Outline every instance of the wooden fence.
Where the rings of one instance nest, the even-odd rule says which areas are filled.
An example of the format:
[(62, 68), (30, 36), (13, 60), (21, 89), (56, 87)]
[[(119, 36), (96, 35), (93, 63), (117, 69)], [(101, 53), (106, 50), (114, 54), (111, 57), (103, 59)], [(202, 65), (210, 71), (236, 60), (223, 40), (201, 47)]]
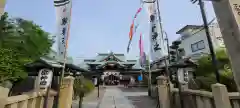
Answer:
[[(45, 97), (46, 92), (42, 91), (37, 92), (35, 91), (36, 92), (31, 92), (25, 93), (22, 95), (12, 96), (10, 97), (0, 98), (0, 108), (43, 108), (44, 97)], [(54, 97), (58, 93), (54, 92), (56, 91), (50, 90), (48, 101), (48, 108), (52, 108)]]
[[(205, 91), (201, 90), (196, 90), (188, 89), (185, 87), (184, 86), (181, 90), (181, 96), (183, 100), (184, 108), (240, 108), (240, 95), (238, 92), (234, 92), (228, 93), (225, 85), (219, 84), (213, 84), (212, 87), (212, 92)], [(152, 88), (152, 95), (150, 96), (155, 97), (157, 97), (159, 98), (160, 106), (162, 108), (181, 108), (180, 100), (179, 95), (179, 90), (176, 88), (172, 88), (165, 83), (161, 83), (163, 82), (167, 79), (165, 78), (162, 76), (158, 78), (158, 85)], [(170, 95), (169, 92), (169, 86), (170, 88)], [(156, 91), (157, 92), (159, 93), (158, 97)]]
[[(46, 94), (46, 91), (39, 90), (38, 86), (34, 91), (30, 92), (23, 93), (22, 95), (13, 96), (9, 97), (8, 96), (9, 89), (5, 88), (4, 88), (0, 86), (0, 108), (43, 108), (44, 98)], [(62, 86), (61, 87), (59, 95), (59, 105), (58, 103), (59, 108), (71, 108), (73, 92), (73, 88), (74, 78), (70, 76), (64, 77)], [(52, 108), (53, 106), (54, 97), (58, 94), (54, 90), (50, 90), (49, 93), (48, 101), (48, 105), (47, 108)]]

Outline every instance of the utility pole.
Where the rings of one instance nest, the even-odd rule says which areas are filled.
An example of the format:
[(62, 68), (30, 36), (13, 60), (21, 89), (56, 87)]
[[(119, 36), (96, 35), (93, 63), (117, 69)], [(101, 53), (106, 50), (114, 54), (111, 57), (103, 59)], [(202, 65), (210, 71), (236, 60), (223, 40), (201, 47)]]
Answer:
[(218, 22), (222, 35), (226, 48), (228, 52), (228, 56), (229, 56), (233, 72), (234, 78), (235, 81), (238, 87), (239, 93), (240, 91), (240, 66), (239, 68), (240, 60), (240, 31), (239, 27), (240, 23), (240, 9), (240, 0), (217, 0), (212, 2), (215, 13), (218, 20)]
[[(215, 54), (213, 45), (211, 37), (209, 30), (207, 19), (204, 7), (204, 2), (202, 0), (198, 0), (201, 13), (203, 22), (204, 23), (204, 27), (207, 39), (210, 52), (212, 64), (214, 68), (216, 79), (219, 84), (220, 81), (220, 77), (218, 68), (216, 56)], [(195, 0), (196, 1), (191, 1), (194, 3), (197, 1)]]
[[(166, 31), (163, 30), (162, 22), (161, 15), (159, 7), (160, 7), (159, 4), (159, 0), (156, 0), (156, 7), (159, 23), (161, 35), (162, 39), (161, 37), (162, 41), (163, 44), (162, 44), (164, 47), (164, 42), (166, 39), (167, 43), (167, 51), (168, 49), (167, 53), (168, 53), (167, 57), (164, 57), (165, 71), (165, 73), (168, 78), (168, 83), (170, 83), (170, 81), (169, 77), (170, 79), (169, 75), (170, 75), (168, 67), (169, 52), (169, 49), (168, 36), (166, 32)], [(164, 35), (165, 33), (165, 37), (164, 39)]]

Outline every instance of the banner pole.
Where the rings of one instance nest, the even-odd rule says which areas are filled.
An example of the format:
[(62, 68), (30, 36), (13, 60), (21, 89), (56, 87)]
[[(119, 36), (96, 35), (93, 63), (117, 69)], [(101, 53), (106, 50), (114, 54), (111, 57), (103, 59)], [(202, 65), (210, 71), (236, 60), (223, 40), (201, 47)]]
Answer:
[(68, 26), (67, 37), (65, 45), (64, 53), (64, 57), (62, 58), (64, 58), (63, 62), (62, 71), (60, 77), (60, 79), (58, 91), (58, 99), (57, 100), (58, 108), (60, 108), (59, 104), (60, 94), (61, 86), (63, 83), (63, 81), (65, 70), (67, 59), (67, 54), (68, 42), (70, 31), (70, 24), (71, 20), (72, 8), (72, 2), (71, 0), (70, 9), (70, 14)]

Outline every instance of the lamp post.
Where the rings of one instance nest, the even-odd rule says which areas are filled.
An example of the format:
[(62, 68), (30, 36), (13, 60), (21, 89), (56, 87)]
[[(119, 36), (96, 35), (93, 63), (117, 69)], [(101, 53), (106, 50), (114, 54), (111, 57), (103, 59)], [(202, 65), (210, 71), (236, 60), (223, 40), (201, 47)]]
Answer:
[[(201, 12), (202, 18), (204, 25), (204, 27), (207, 39), (210, 52), (210, 53), (212, 60), (212, 64), (214, 68), (216, 79), (219, 84), (220, 81), (220, 77), (218, 68), (217, 63), (217, 61), (213, 46), (212, 40), (210, 34), (208, 25), (207, 20), (207, 19), (204, 7), (204, 2), (202, 0), (198, 0), (199, 4), (199, 7)], [(196, 0), (191, 0), (192, 3), (196, 3), (198, 1)]]

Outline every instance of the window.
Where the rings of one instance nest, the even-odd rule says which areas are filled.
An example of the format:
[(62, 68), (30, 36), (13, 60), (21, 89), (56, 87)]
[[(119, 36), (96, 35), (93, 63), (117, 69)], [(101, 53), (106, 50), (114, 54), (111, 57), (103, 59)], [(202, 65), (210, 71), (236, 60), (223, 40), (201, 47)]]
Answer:
[(195, 51), (201, 50), (205, 48), (205, 45), (203, 40), (197, 42), (193, 44), (191, 44), (192, 53), (193, 52), (197, 52)]

